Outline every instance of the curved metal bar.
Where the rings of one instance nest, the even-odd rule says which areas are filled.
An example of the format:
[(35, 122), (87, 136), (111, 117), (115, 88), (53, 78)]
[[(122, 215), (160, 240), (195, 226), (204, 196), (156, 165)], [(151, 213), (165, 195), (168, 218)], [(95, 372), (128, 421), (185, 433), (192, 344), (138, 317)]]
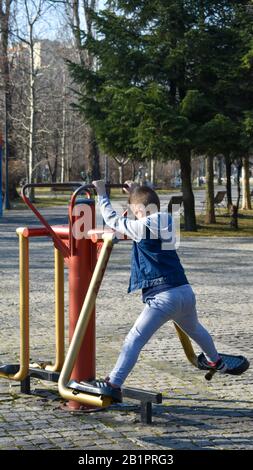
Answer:
[(94, 396), (81, 392), (77, 394), (67, 386), (78, 354), (94, 307), (98, 291), (101, 284), (106, 267), (108, 261), (113, 247), (113, 234), (106, 234), (104, 237), (104, 243), (93, 274), (81, 311), (65, 360), (58, 382), (58, 387), (60, 395), (65, 399), (99, 407), (107, 406), (112, 403), (112, 399), (109, 397)]
[[(86, 192), (89, 196), (90, 198), (90, 190), (92, 190), (96, 193), (96, 187), (92, 184), (85, 184), (74, 190), (76, 191), (72, 194), (69, 209), (69, 228), (70, 226), (69, 235), (69, 244), (71, 256), (74, 253), (75, 247), (73, 236), (73, 211), (76, 201), (77, 196), (82, 192)], [(121, 185), (122, 184), (105, 184), (106, 189), (107, 188), (129, 188), (129, 186), (125, 184)]]
[[(70, 202), (71, 210), (72, 210), (74, 205), (75, 205), (76, 198), (81, 192), (85, 191), (90, 194), (90, 190), (92, 190), (96, 192), (96, 187), (92, 184), (84, 184), (86, 185), (81, 185), (80, 187), (76, 189), (71, 198), (71, 204)], [(105, 184), (105, 187), (108, 188), (125, 188), (125, 189), (129, 188), (129, 186), (125, 184), (121, 185), (122, 184)]]
[[(27, 206), (32, 210), (35, 215), (46, 228), (54, 241), (55, 246), (60, 250), (65, 257), (69, 257), (71, 253), (71, 248), (73, 244), (72, 235), (72, 230), (73, 222), (72, 218), (73, 208), (77, 197), (80, 193), (85, 191), (90, 199), (90, 190), (96, 190), (95, 186), (91, 184), (83, 184), (79, 182), (67, 182), (65, 183), (28, 183), (23, 186), (21, 190), (21, 196)], [(69, 245), (70, 249), (63, 243), (61, 239), (54, 231), (42, 215), (30, 200), (28, 196), (26, 195), (26, 191), (31, 188), (72, 188), (77, 187), (72, 196), (71, 199), (69, 211), (69, 222), (70, 226), (69, 235)], [(128, 185), (112, 184), (106, 184), (106, 187), (111, 188), (128, 188)]]
[(80, 186), (80, 183), (28, 183), (21, 188), (21, 194), (22, 198), (27, 206), (31, 209), (36, 216), (48, 231), (54, 241), (55, 245), (62, 253), (66, 257), (70, 257), (70, 251), (67, 246), (63, 243), (61, 239), (55, 232), (35, 206), (34, 206), (30, 200), (26, 195), (26, 191), (30, 188), (43, 187), (57, 187), (64, 188), (62, 187), (72, 188), (76, 185)]
[(70, 253), (72, 256), (74, 252), (74, 248), (73, 227), (73, 211), (75, 204), (77, 196), (82, 192), (85, 192), (88, 196), (89, 200), (91, 195), (90, 192), (91, 189), (95, 190), (95, 186), (91, 184), (86, 184), (81, 186), (75, 190), (71, 197), (69, 208), (69, 247)]
[(8, 373), (8, 365), (5, 366), (6, 370), (4, 373), (3, 369), (0, 373), (0, 377), (7, 378), (12, 380), (21, 381), (25, 379), (29, 371), (29, 240), (23, 234), (23, 229), (17, 229), (17, 235), (19, 236), (20, 258), (19, 262), (20, 280), (20, 366), (16, 373)]
[(64, 259), (60, 251), (56, 248), (54, 249), (55, 263), (55, 363), (52, 365), (48, 365), (44, 368), (47, 370), (54, 371), (60, 371), (64, 362)]
[(79, 182), (67, 182), (63, 183), (26, 183), (21, 189), (21, 193), (22, 195), (25, 194), (26, 190), (30, 188), (54, 188), (71, 188), (76, 187), (83, 186), (83, 184)]
[(177, 332), (179, 338), (183, 348), (186, 356), (189, 361), (193, 366), (198, 367), (198, 363), (196, 354), (195, 353), (191, 342), (188, 336), (180, 327), (177, 323), (173, 322)]
[(59, 188), (72, 188), (76, 186), (79, 187), (83, 185), (78, 182), (68, 182), (66, 183), (28, 183), (23, 186), (21, 190), (21, 196), (27, 206), (32, 210), (35, 215), (46, 228), (54, 241), (55, 245), (62, 253), (66, 257), (70, 257), (70, 251), (66, 245), (62, 241), (60, 237), (54, 232), (52, 228), (34, 205), (26, 194), (26, 191), (31, 188), (44, 188), (48, 187)]

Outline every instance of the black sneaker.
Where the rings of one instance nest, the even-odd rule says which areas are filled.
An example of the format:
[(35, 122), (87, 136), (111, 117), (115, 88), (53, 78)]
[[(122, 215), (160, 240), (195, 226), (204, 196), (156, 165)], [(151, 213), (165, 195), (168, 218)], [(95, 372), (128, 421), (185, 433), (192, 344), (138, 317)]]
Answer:
[(222, 358), (219, 358), (218, 361), (214, 362), (210, 362), (208, 361), (203, 353), (201, 353), (198, 357), (198, 368), (202, 370), (214, 370), (220, 373), (226, 373), (226, 372), (228, 369), (227, 365)]
[(90, 383), (94, 385), (95, 385), (101, 393), (102, 394), (106, 396), (112, 397), (114, 402), (119, 403), (123, 402), (122, 401), (122, 391), (120, 387), (112, 387), (110, 383), (108, 381), (104, 380), (95, 380)]

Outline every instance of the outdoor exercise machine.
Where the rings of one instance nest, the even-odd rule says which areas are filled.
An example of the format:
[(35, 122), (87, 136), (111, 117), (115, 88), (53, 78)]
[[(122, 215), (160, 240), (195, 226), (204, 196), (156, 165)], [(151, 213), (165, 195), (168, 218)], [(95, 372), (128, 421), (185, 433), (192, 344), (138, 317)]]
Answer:
[[(0, 366), (0, 377), (21, 381), (21, 392), (30, 394), (30, 378), (34, 377), (58, 383), (59, 394), (68, 402), (68, 409), (79, 409), (83, 407), (103, 408), (122, 400), (117, 390), (109, 389), (103, 381), (96, 380), (95, 363), (95, 302), (114, 243), (114, 232), (109, 229), (97, 229), (95, 225), (95, 205), (90, 192), (95, 190), (92, 185), (84, 185), (72, 181), (71, 183), (38, 184), (28, 184), (23, 187), (22, 192), (23, 200), (41, 222), (43, 227), (25, 227), (17, 229), (20, 247), (20, 364), (8, 364)], [(29, 340), (29, 238), (50, 236), (55, 246), (55, 314), (56, 344), (55, 363), (29, 364), (30, 351)], [(27, 192), (32, 187), (49, 187), (63, 189), (74, 189), (69, 206), (69, 224), (61, 226), (50, 226), (43, 216), (29, 199)], [(123, 398), (131, 398), (141, 402), (141, 421), (145, 423), (152, 423), (152, 403), (162, 403), (162, 394), (138, 389), (123, 388)], [(69, 329), (70, 345), (64, 361), (64, 262), (69, 268)], [(191, 364), (198, 368), (198, 359), (188, 337), (179, 326), (175, 324), (176, 329), (186, 355)], [(91, 218), (91, 226), (87, 231), (87, 236), (75, 237), (75, 225), (80, 214), (84, 213), (88, 207)], [(239, 374), (248, 368), (248, 361), (241, 356), (226, 356), (226, 362), (230, 361), (228, 373)], [(208, 370), (205, 379), (210, 380), (216, 371)], [(85, 192), (85, 199), (77, 199)], [(122, 187), (122, 185), (110, 185), (110, 187)]]
[[(91, 192), (95, 188), (91, 185), (84, 185), (78, 182), (69, 183), (35, 184), (28, 184), (23, 187), (21, 194), (24, 201), (43, 225), (42, 226), (18, 228), (20, 260), (20, 364), (8, 364), (0, 366), (0, 377), (21, 382), (21, 392), (30, 394), (30, 379), (33, 377), (49, 381), (58, 382), (59, 391), (63, 398), (68, 399), (68, 408), (74, 410), (83, 407), (105, 407), (120, 400), (113, 388), (108, 395), (108, 389), (103, 382), (96, 381), (95, 360), (95, 301), (113, 245), (113, 230), (95, 230), (95, 201), (91, 197)], [(55, 248), (55, 361), (53, 365), (48, 363), (29, 364), (30, 353), (29, 338), (29, 239), (35, 237), (51, 237)], [(27, 193), (31, 187), (74, 190), (70, 201), (68, 215), (69, 225), (51, 226), (31, 201)], [(150, 423), (152, 419), (152, 403), (162, 403), (162, 394), (153, 392), (130, 388), (123, 388), (123, 398), (129, 398), (140, 401), (142, 422)], [(70, 347), (64, 361), (64, 263), (69, 269), (69, 331)], [(91, 229), (87, 229), (87, 236), (75, 237), (75, 225), (81, 215), (86, 213), (91, 217)], [(115, 187), (122, 187), (122, 185), (110, 185), (110, 188)], [(85, 193), (85, 199), (79, 197)]]

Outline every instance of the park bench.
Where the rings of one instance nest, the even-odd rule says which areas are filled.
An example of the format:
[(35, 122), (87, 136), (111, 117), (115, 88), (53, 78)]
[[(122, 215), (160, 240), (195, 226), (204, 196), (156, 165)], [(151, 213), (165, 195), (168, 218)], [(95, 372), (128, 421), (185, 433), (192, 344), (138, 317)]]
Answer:
[[(226, 197), (226, 191), (218, 191), (214, 198), (214, 207), (216, 208), (225, 207), (225, 204), (224, 204)], [(206, 203), (206, 200), (201, 202), (202, 206), (202, 212), (204, 208)]]
[(168, 212), (171, 213), (172, 213), (172, 209), (173, 205), (179, 205), (181, 209), (181, 207), (183, 202), (183, 196), (181, 195), (179, 196), (172, 196), (168, 204)]

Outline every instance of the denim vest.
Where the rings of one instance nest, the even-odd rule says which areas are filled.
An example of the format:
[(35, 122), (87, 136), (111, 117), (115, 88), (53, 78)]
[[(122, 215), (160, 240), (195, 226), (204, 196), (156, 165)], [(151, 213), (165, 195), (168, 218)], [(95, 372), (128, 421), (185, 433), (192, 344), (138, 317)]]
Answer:
[(181, 285), (188, 284), (188, 282), (178, 256), (175, 250), (162, 250), (162, 239), (151, 239), (148, 237), (147, 239), (143, 239), (139, 242), (133, 242), (131, 264), (131, 274), (128, 291), (131, 292), (137, 289), (158, 286), (161, 284), (168, 284), (172, 287), (177, 287)]

